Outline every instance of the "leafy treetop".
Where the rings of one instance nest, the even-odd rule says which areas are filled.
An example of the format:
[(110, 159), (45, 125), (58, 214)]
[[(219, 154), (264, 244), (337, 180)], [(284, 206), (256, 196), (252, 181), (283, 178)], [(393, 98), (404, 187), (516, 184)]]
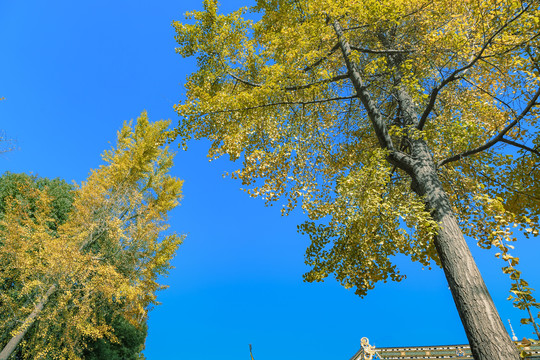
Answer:
[(505, 241), (514, 241), (511, 228), (515, 226), (527, 234), (538, 234), (540, 196), (535, 180), (539, 175), (538, 99), (540, 92), (539, 41), (540, 27), (538, 1), (497, 0), (493, 1), (359, 1), (327, 0), (322, 2), (281, 0), (262, 1), (229, 14), (219, 14), (216, 0), (204, 0), (204, 10), (186, 13), (192, 23), (174, 22), (179, 55), (197, 57), (198, 70), (186, 80), (187, 100), (175, 106), (182, 119), (170, 138), (179, 137), (185, 146), (187, 139), (209, 138), (212, 142), (208, 157), (228, 156), (243, 163), (231, 176), (240, 179), (252, 196), (261, 196), (269, 202), (286, 198), (285, 215), (299, 203), (312, 220), (299, 227), (313, 240), (305, 257), (312, 270), (304, 276), (309, 281), (321, 281), (331, 273), (346, 287), (356, 287), (356, 294), (363, 295), (379, 281), (400, 280), (404, 277), (390, 259), (399, 252), (427, 266), (440, 262), (432, 241), (438, 228), (411, 181), (412, 166), (411, 145), (418, 139), (424, 140), (464, 233), (475, 238), (483, 248), (499, 247), (505, 259), (512, 259), (512, 268), (519, 260), (510, 256)]

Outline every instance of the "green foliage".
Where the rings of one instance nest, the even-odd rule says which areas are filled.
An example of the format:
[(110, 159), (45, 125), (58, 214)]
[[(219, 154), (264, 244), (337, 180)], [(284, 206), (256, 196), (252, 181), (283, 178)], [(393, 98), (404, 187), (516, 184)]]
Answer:
[[(168, 227), (166, 214), (179, 203), (182, 181), (169, 175), (173, 156), (163, 144), (168, 122), (161, 121), (150, 123), (144, 112), (134, 125), (126, 123), (118, 133), (118, 145), (103, 154), (106, 164), (91, 172), (87, 180), (78, 187), (67, 186), (64, 181), (42, 179), (25, 175), (7, 174), (0, 181), (2, 213), (0, 220), (0, 290), (0, 326), (3, 330), (0, 345), (18, 344), (16, 356), (26, 359), (80, 359), (86, 346), (85, 356), (97, 358), (137, 358), (144, 347), (148, 311), (156, 304), (156, 291), (167, 287), (156, 282), (159, 276), (166, 275), (171, 267), (170, 261), (183, 239), (175, 234), (162, 235)], [(12, 353), (12, 346), (5, 346), (1, 356)]]
[[(63, 180), (57, 178), (55, 179), (42, 178), (34, 175), (18, 174), (7, 172), (0, 177), (0, 219), (3, 219), (9, 203), (16, 200), (30, 204), (28, 214), (30, 218), (35, 218), (35, 203), (37, 199), (28, 196), (26, 189), (31, 188), (37, 190), (46, 192), (51, 198), (51, 211), (49, 215), (53, 220), (48, 223), (50, 229), (54, 231), (60, 225), (66, 222), (70, 213), (74, 199), (74, 186), (70, 185)], [(21, 292), (23, 284), (15, 280), (9, 282), (9, 275), (4, 272), (5, 267), (0, 267), (0, 277), (4, 279), (0, 285), (0, 291), (5, 293)], [(4, 344), (9, 338), (9, 332), (2, 332), (0, 335), (0, 344)], [(23, 349), (18, 349), (15, 358), (24, 358)], [(11, 314), (3, 314), (3, 316), (9, 317)], [(2, 240), (0, 237), (0, 246), (2, 246)]]
[[(38, 199), (27, 198), (28, 193), (21, 190), (28, 187), (45, 191), (51, 198), (50, 207), (52, 220), (49, 224), (52, 231), (67, 221), (73, 204), (75, 193), (75, 186), (69, 184), (61, 179), (51, 179), (39, 177), (35, 175), (19, 174), (7, 172), (0, 177), (0, 219), (4, 215), (6, 208), (6, 203), (17, 199), (21, 201), (32, 203)], [(111, 323), (114, 334), (119, 342), (113, 342), (109, 339), (103, 338), (91, 341), (84, 353), (83, 359), (138, 359), (144, 347), (147, 327), (145, 323), (135, 326), (121, 316), (117, 316)], [(21, 359), (25, 358), (23, 349), (19, 348), (13, 356)], [(3, 332), (0, 337), (0, 344), (7, 342), (9, 333)], [(22, 284), (11, 283), (10, 289), (21, 289)], [(30, 216), (34, 217), (34, 207), (30, 206)], [(32, 329), (27, 337), (33, 337)]]
[[(21, 199), (24, 195), (21, 191), (22, 187), (29, 187), (44, 191), (51, 197), (51, 211), (50, 215), (52, 219), (50, 224), (55, 231), (57, 226), (66, 222), (70, 213), (74, 199), (74, 193), (75, 187), (69, 184), (63, 180), (58, 178), (54, 179), (42, 178), (35, 175), (19, 174), (7, 172), (0, 177), (0, 220), (6, 211), (6, 201), (13, 199), (20, 199), (29, 202), (35, 201), (35, 199)], [(32, 206), (29, 211), (33, 211)]]
[(142, 352), (147, 333), (147, 328), (146, 323), (136, 327), (124, 318), (119, 315), (111, 324), (118, 342), (112, 342), (106, 339), (98, 339), (86, 345), (89, 347), (83, 353), (82, 358), (88, 360), (100, 360), (104, 359), (111, 360), (135, 360), (144, 359)]

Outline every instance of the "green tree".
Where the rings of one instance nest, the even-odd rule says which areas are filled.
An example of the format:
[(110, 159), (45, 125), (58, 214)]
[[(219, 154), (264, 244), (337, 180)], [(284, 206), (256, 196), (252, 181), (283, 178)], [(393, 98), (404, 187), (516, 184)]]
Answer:
[(141, 359), (147, 332), (147, 326), (145, 322), (139, 326), (135, 326), (122, 317), (117, 317), (111, 325), (114, 329), (115, 336), (119, 342), (112, 342), (104, 338), (98, 339), (88, 345), (83, 354), (82, 358), (86, 360), (99, 360), (103, 359), (112, 360), (137, 360)]
[(175, 107), (182, 119), (170, 139), (180, 138), (184, 146), (189, 139), (207, 138), (213, 141), (208, 155), (213, 158), (228, 154), (232, 160), (242, 159), (241, 167), (231, 175), (241, 180), (252, 196), (262, 196), (270, 202), (283, 197), (289, 202), (282, 211), (286, 214), (299, 202), (311, 220), (299, 228), (312, 239), (305, 260), (313, 269), (304, 276), (307, 281), (321, 281), (331, 274), (362, 297), (380, 281), (401, 280), (404, 276), (390, 259), (399, 252), (427, 266), (435, 263), (444, 270), (475, 359), (518, 359), (518, 354), (502, 323), (465, 240), (465, 235), (475, 238), (480, 246), (501, 248), (500, 257), (512, 263), (504, 271), (513, 274), (519, 259), (511, 256), (505, 242), (514, 240), (511, 227), (537, 234), (539, 206), (538, 125), (540, 86), (539, 63), (539, 2), (510, 0), (479, 1), (325, 0), (321, 1), (297, 0), (256, 1), (255, 6), (224, 15), (218, 14), (216, 0), (203, 0), (204, 10), (187, 13), (191, 23), (174, 22), (180, 55), (197, 57), (198, 70), (188, 78), (186, 100)]
[(156, 291), (165, 287), (157, 282), (158, 276), (166, 274), (170, 266), (170, 261), (182, 239), (174, 234), (164, 236), (163, 232), (167, 229), (167, 213), (179, 203), (182, 181), (169, 175), (173, 156), (163, 144), (164, 134), (169, 124), (165, 121), (150, 123), (144, 112), (134, 126), (126, 123), (118, 134), (117, 147), (105, 152), (103, 156), (106, 164), (91, 172), (87, 180), (75, 190), (72, 208), (64, 224), (55, 223), (53, 196), (35, 186), (19, 186), (21, 196), (8, 197), (0, 224), (0, 261), (1, 267), (0, 288), (13, 288), (0, 294), (0, 326), (10, 337), (0, 353), (0, 359), (7, 359), (19, 345), (23, 348), (23, 357), (32, 359), (63, 358), (78, 359), (89, 342), (95, 350), (100, 338), (115, 343), (119, 342), (118, 336), (128, 336), (126, 332), (115, 334), (114, 324), (125, 328), (125, 321), (143, 331), (148, 311), (156, 303)]
[[(58, 178), (54, 179), (42, 178), (25, 174), (18, 174), (7, 172), (0, 177), (0, 219), (5, 214), (9, 199), (19, 199), (23, 196), (21, 189), (25, 187), (30, 187), (44, 191), (51, 197), (51, 216), (53, 220), (50, 224), (52, 226), (61, 225), (65, 223), (72, 208), (74, 197), (74, 186), (69, 184), (63, 180)], [(23, 199), (30, 202), (34, 199)], [(54, 227), (50, 230), (57, 230)], [(33, 216), (33, 212), (29, 215)]]

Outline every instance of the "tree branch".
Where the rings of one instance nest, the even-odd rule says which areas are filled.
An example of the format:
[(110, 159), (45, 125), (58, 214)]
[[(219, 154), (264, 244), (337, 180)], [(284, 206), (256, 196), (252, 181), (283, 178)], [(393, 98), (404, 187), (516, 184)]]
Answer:
[(301, 101), (287, 101), (260, 105), (249, 107), (244, 108), (223, 110), (201, 114), (200, 116), (216, 115), (216, 114), (236, 112), (240, 111), (251, 110), (267, 107), (273, 106), (290, 105), (307, 105), (327, 102), (334, 101), (348, 100), (358, 98), (357, 94), (352, 96), (340, 97), (321, 99), (303, 102)]
[(497, 185), (513, 193), (522, 195), (535, 200), (540, 200), (540, 198), (534, 196), (518, 190), (511, 187), (489, 176), (480, 170), (478, 173), (483, 177)]
[(519, 121), (525, 117), (533, 106), (537, 105), (536, 102), (540, 95), (540, 86), (536, 92), (526, 106), (519, 116), (518, 116), (504, 128), (494, 137), (488, 141), (484, 144), (475, 148), (461, 153), (448, 158), (438, 163), (439, 167), (451, 162), (456, 161), (468, 156), (473, 155), (488, 149), (500, 141), (502, 141), (504, 135), (514, 127)]
[(307, 72), (311, 70), (320, 64), (330, 56), (336, 51), (339, 49), (339, 44), (336, 44), (326, 55), (311, 65), (310, 65), (303, 69), (304, 72)]
[(226, 71), (228, 75), (235, 79), (236, 80), (246, 85), (253, 87), (260, 87), (263, 85), (256, 83), (254, 83), (239, 77), (228, 71)]
[(341, 74), (339, 75), (338, 75), (328, 79), (324, 79), (317, 81), (308, 84), (295, 86), (285, 87), (284, 90), (289, 91), (299, 90), (308, 88), (312, 86), (322, 84), (334, 82), (350, 78), (348, 74)]
[(57, 289), (56, 285), (51, 285), (48, 290), (42, 297), (35, 306), (34, 310), (27, 316), (23, 323), (15, 333), (4, 347), (0, 353), (0, 360), (7, 360), (24, 337), (29, 329), (33, 324), (48, 301), (50, 297)]
[(502, 138), (501, 137), (500, 141), (517, 147), (528, 151), (540, 157), (540, 151), (537, 150), (529, 147), (523, 144), (518, 143), (508, 139)]
[[(331, 78), (319, 80), (314, 82), (302, 85), (292, 86), (286, 87), (281, 90), (292, 91), (304, 89), (317, 85), (322, 84), (334, 82), (346, 79), (349, 77), (348, 74), (341, 74)], [(239, 77), (227, 71), (227, 74), (236, 80), (246, 85), (253, 87), (262, 87), (264, 84), (254, 83)]]
[(483, 56), (483, 54), (496, 37), (508, 26), (526, 12), (531, 5), (530, 3), (524, 8), (518, 14), (508, 21), (492, 34), (488, 40), (484, 44), (480, 50), (467, 65), (464, 66), (455, 70), (436, 87), (432, 90), (428, 104), (422, 115), (417, 127), (417, 128), (422, 131), (429, 115), (433, 109), (439, 92), (443, 88), (452, 81), (459, 79), (459, 74), (474, 66)]
[(392, 54), (402, 54), (414, 52), (411, 50), (401, 50), (395, 49), (375, 50), (366, 48), (362, 48), (354, 46), (350, 46), (351, 49), (362, 53), (375, 54), (391, 55)]
[(367, 113), (376, 134), (378, 140), (381, 147), (390, 151), (388, 160), (392, 163), (408, 173), (412, 173), (412, 160), (409, 155), (396, 151), (383, 117), (379, 109), (372, 100), (356, 63), (350, 60), (351, 52), (351, 47), (348, 41), (343, 34), (343, 30), (338, 20), (333, 20), (327, 15), (327, 23), (331, 23), (338, 38), (338, 43), (341, 49), (342, 54), (348, 70), (349, 76), (357, 94), (363, 105)]
[(486, 94), (495, 100), (499, 102), (509, 109), (514, 115), (515, 117), (515, 111), (508, 103), (496, 96), (490, 92), (477, 85), (465, 78), (463, 78), (464, 81), (468, 83), (472, 86), (478, 89), (482, 92)]
[(370, 25), (358, 25), (360, 26), (355, 26), (343, 29), (343, 31), (349, 31), (361, 29), (369, 28)]

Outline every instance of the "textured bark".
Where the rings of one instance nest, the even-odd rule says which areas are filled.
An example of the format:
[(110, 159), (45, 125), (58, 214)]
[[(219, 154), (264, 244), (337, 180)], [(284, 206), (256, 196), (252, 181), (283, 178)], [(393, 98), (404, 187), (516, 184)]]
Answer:
[(500, 318), (490, 295), (474, 260), (453, 212), (448, 198), (437, 175), (433, 160), (424, 141), (418, 139), (413, 146), (413, 156), (416, 161), (413, 167), (414, 175), (414, 190), (419, 194), (425, 197), (425, 201), (440, 228), (435, 241), (436, 248), (457, 309), (465, 330), (475, 360), (520, 359), (517, 347), (512, 342)]
[(16, 348), (25, 335), (29, 329), (34, 323), (44, 307), (48, 301), (49, 297), (53, 294), (56, 289), (56, 285), (52, 285), (47, 292), (35, 307), (31, 314), (25, 319), (23, 327), (13, 336), (0, 353), (0, 360), (7, 360)]

